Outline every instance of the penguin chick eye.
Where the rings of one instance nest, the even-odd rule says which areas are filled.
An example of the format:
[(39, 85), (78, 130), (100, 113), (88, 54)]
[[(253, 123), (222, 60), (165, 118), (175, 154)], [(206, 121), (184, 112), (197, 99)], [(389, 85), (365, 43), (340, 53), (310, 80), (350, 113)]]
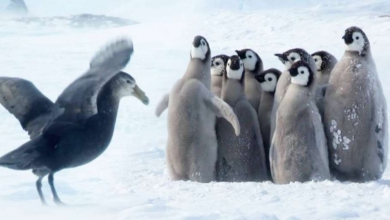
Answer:
[(130, 84), (132, 82), (129, 80), (125, 81)]
[(300, 71), (301, 74), (304, 74), (304, 71)]
[(297, 58), (293, 57), (292, 56), (291, 61), (295, 61), (295, 59)]
[(248, 58), (252, 58), (251, 54), (250, 56), (249, 54)]
[(357, 40), (359, 40), (360, 39), (358, 35), (357, 37), (354, 38)]
[(217, 66), (221, 63), (218, 62), (216, 62), (215, 65)]
[(206, 45), (205, 42), (202, 42), (202, 45), (205, 46)]
[(266, 79), (269, 81), (272, 81), (272, 78), (270, 77)]
[(316, 62), (319, 60), (315, 59), (313, 60)]

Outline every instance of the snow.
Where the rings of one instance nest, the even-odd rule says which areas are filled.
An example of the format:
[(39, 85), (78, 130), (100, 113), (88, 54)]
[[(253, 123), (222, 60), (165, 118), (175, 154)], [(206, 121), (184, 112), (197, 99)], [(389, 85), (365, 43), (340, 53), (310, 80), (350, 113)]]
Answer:
[[(36, 177), (29, 172), (0, 169), (0, 219), (38, 219), (42, 220), (83, 219), (172, 219), (199, 220), (230, 219), (239, 220), (262, 219), (266, 220), (343, 219), (390, 219), (390, 170), (386, 170), (381, 180), (363, 184), (332, 181), (275, 185), (269, 182), (261, 183), (211, 183), (205, 184), (181, 181), (173, 182), (168, 179), (165, 166), (165, 146), (167, 139), (167, 116), (165, 112), (160, 118), (154, 117), (154, 110), (162, 95), (169, 91), (175, 81), (182, 76), (188, 63), (192, 38), (196, 35), (207, 37), (213, 56), (221, 53), (234, 54), (235, 49), (252, 48), (261, 56), (266, 69), (273, 67), (283, 69), (283, 64), (273, 55), (297, 47), (302, 47), (311, 53), (320, 50), (327, 50), (340, 59), (345, 47), (341, 38), (346, 28), (353, 25), (361, 27), (370, 39), (373, 54), (386, 97), (390, 96), (389, 78), (387, 69), (390, 56), (390, 16), (390, 2), (386, 0), (353, 1), (349, 0), (304, 0), (299, 2), (291, 0), (227, 0), (189, 0), (185, 1), (177, 0), (25, 0), (32, 16), (66, 16), (83, 13), (100, 14), (120, 17), (140, 22), (130, 26), (107, 29), (76, 29), (66, 26), (46, 27), (2, 21), (0, 32), (0, 75), (27, 78), (51, 99), (55, 100), (65, 87), (88, 68), (90, 59), (101, 46), (119, 36), (130, 36), (134, 41), (135, 52), (130, 63), (125, 70), (131, 74), (150, 98), (150, 106), (145, 106), (134, 98), (122, 99), (115, 132), (111, 145), (104, 154), (94, 161), (84, 166), (59, 172), (55, 177), (59, 196), (70, 206), (58, 207), (50, 203), (48, 208), (41, 206), (35, 187)], [(4, 109), (0, 108), (1, 155), (28, 141), (28, 136), (21, 128), (18, 121)], [(45, 179), (43, 189), (48, 200), (52, 197)], [(348, 143), (343, 138), (339, 143)]]

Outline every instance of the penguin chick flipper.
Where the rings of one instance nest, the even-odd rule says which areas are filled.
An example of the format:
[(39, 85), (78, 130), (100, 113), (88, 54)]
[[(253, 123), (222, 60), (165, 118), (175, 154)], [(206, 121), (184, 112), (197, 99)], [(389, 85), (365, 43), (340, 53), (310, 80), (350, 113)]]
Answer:
[(214, 111), (217, 116), (218, 117), (222, 117), (226, 119), (233, 127), (235, 131), (236, 136), (240, 136), (240, 125), (237, 117), (232, 108), (226, 103), (221, 99), (214, 95), (210, 93), (206, 96), (205, 97), (205, 101), (208, 106)]
[(168, 108), (169, 102), (169, 96), (170, 96), (169, 94), (165, 94), (162, 98), (161, 100), (157, 106), (155, 111), (155, 115), (158, 117), (160, 117), (161, 114)]

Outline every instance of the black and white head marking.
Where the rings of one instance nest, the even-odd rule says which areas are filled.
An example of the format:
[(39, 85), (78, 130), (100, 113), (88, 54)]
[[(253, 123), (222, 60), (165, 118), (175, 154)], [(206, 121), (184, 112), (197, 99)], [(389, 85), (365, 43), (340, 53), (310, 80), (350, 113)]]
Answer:
[(313, 73), (311, 70), (310, 65), (303, 61), (299, 61), (294, 64), (293, 64), (289, 70), (289, 72), (291, 76), (291, 83), (294, 84), (302, 86), (310, 86), (313, 80)]
[(277, 56), (281, 62), (285, 65), (288, 65), (286, 64), (288, 61), (288, 59), (286, 55), (284, 54), (277, 54), (279, 53), (275, 54), (275, 56)]
[(195, 59), (206, 60), (210, 55), (210, 50), (209, 45), (207, 41), (204, 37), (200, 36), (196, 36), (193, 41), (192, 46), (191, 53), (191, 59)]
[(273, 93), (276, 89), (277, 83), (281, 74), (282, 73), (278, 70), (273, 68), (266, 70), (255, 76), (256, 80), (260, 83), (263, 90), (264, 91)]
[(365, 33), (359, 28), (354, 26), (345, 30), (345, 35), (341, 38), (345, 40), (344, 41), (346, 45), (346, 49), (347, 51), (358, 52), (360, 56), (361, 55), (364, 56), (366, 55), (370, 45), (367, 37)]
[(243, 62), (238, 55), (234, 55), (230, 57), (227, 63), (226, 72), (227, 72), (226, 77), (229, 79), (233, 79), (242, 81), (244, 78), (244, 71), (245, 73), (244, 64)]
[(211, 75), (214, 75), (221, 76), (226, 72), (226, 68), (227, 62), (229, 58), (229, 56), (225, 55), (219, 55), (212, 57), (211, 66)]
[(326, 70), (326, 69), (331, 61), (331, 57), (332, 55), (325, 51), (319, 51), (317, 52), (316, 52), (311, 55), (313, 57), (314, 63), (315, 61), (317, 71), (321, 72), (322, 71)]
[(279, 59), (286, 67), (288, 69), (295, 63), (299, 61), (304, 61), (308, 63), (309, 63), (310, 55), (304, 50), (300, 48), (295, 48), (290, 50), (289, 50), (281, 54), (275, 54)]
[(323, 70), (322, 65), (323, 67), (323, 61), (321, 56), (319, 55), (312, 55), (313, 58), (315, 62), (317, 71), (321, 71)]
[(235, 51), (242, 61), (243, 61), (245, 69), (252, 72), (256, 73), (259, 69), (262, 64), (262, 61), (258, 54), (251, 49), (243, 49), (241, 50), (237, 50)]

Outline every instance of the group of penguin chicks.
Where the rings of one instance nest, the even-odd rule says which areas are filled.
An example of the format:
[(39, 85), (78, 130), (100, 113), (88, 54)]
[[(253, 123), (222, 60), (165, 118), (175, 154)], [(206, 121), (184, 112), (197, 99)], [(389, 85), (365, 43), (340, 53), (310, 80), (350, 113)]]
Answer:
[(164, 110), (168, 108), (168, 125), (167, 162), (169, 174), (172, 180), (189, 180), (201, 182), (220, 181), (236, 182), (247, 181), (265, 181), (270, 180), (277, 184), (337, 179), (343, 181), (364, 182), (381, 178), (387, 164), (388, 146), (388, 137), (387, 106), (371, 52), (369, 40), (363, 30), (357, 27), (346, 28), (343, 38), (347, 48), (340, 62), (328, 52), (322, 51), (311, 54), (300, 48), (292, 49), (280, 54), (275, 54), (287, 68), (282, 72), (274, 68), (263, 70), (263, 64), (259, 55), (251, 49), (237, 50), (234, 56), (220, 55), (212, 57), (208, 42), (203, 36), (196, 36), (191, 51), (191, 59), (185, 74), (173, 87), (170, 93), (165, 95), (156, 108), (156, 115), (160, 116)]

